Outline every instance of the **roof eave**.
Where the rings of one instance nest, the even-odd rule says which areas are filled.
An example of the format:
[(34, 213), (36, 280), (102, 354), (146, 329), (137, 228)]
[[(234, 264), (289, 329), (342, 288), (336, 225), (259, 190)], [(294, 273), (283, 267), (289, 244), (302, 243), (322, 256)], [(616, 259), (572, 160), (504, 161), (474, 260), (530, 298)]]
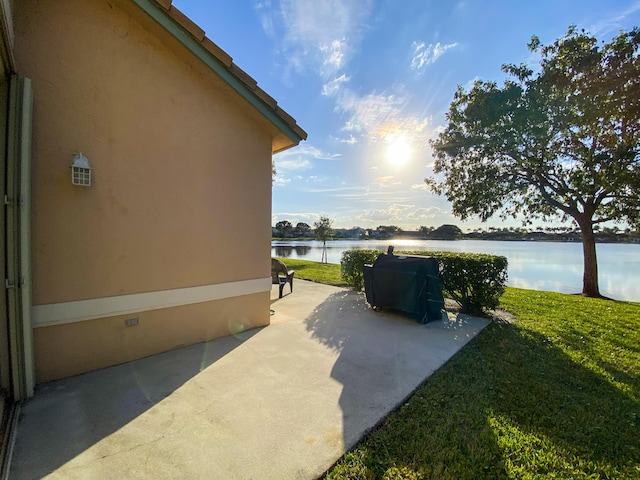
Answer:
[(205, 35), (204, 31), (179, 10), (171, 4), (173, 0), (130, 0), (165, 29), (186, 48), (222, 79), (245, 100), (257, 110), (292, 142), (291, 144), (276, 150), (281, 151), (294, 146), (307, 138), (307, 133), (299, 126), (294, 119), (278, 106), (276, 101), (259, 87), (254, 79), (232, 62), (232, 58)]

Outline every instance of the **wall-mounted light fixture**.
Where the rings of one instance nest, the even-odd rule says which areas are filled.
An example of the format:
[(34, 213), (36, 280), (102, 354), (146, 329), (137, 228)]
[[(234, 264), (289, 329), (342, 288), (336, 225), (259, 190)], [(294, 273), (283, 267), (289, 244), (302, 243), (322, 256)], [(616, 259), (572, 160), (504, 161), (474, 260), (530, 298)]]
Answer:
[(91, 168), (89, 164), (88, 159), (81, 153), (74, 155), (73, 160), (71, 167), (71, 177), (73, 185), (87, 186), (91, 186)]

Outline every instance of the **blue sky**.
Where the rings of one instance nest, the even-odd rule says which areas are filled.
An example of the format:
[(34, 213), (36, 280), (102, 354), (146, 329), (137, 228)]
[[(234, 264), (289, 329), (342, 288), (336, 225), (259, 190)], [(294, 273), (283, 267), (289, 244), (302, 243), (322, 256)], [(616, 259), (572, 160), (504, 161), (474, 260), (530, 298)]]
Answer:
[(537, 58), (525, 47), (534, 33), (546, 45), (564, 34), (572, 23), (607, 41), (619, 32), (640, 24), (640, 0), (540, 0), (536, 1), (470, 0), (457, 1), (423, 0), (239, 0), (216, 2), (209, 0), (176, 0), (172, 3), (192, 19), (247, 72), (308, 132), (309, 138), (299, 146), (274, 156), (278, 174), (273, 188), (272, 225), (281, 220), (313, 224), (320, 215), (329, 216), (337, 227), (396, 225), (407, 230), (453, 222), (464, 230), (481, 226), (521, 226), (517, 220), (505, 222), (496, 217), (483, 224), (476, 218), (463, 222), (453, 216), (447, 200), (426, 191), (423, 179), (432, 174), (433, 155), (428, 143), (445, 124), (445, 116), (457, 85), (470, 86), (476, 79), (502, 81), (500, 66), (505, 63), (535, 63)]

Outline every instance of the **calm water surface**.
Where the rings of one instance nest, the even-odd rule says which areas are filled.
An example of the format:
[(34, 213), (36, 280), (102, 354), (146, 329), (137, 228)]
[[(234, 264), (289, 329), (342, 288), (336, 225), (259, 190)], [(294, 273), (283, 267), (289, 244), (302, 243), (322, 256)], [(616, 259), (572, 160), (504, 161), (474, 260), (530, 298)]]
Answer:
[[(508, 258), (508, 285), (521, 288), (554, 291), (565, 293), (576, 293), (582, 290), (583, 261), (581, 244), (566, 242), (485, 241), (481, 240), (442, 241), (424, 240), (397, 240), (375, 241), (335, 241), (327, 243), (328, 263), (339, 264), (343, 251), (354, 248), (377, 249), (385, 252), (388, 245), (393, 245), (398, 250), (418, 250), (451, 251), (503, 255)], [(619, 300), (640, 301), (640, 244), (597, 244), (600, 290), (602, 294)], [(315, 241), (273, 241), (272, 246), (272, 256), (317, 261), (321, 261), (322, 243)]]

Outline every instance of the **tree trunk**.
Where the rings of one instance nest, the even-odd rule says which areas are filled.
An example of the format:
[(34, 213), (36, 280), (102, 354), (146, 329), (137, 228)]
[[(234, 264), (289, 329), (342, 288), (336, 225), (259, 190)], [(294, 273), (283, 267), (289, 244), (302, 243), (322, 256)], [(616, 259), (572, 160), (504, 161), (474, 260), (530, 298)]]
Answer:
[(598, 271), (596, 251), (596, 243), (591, 221), (580, 221), (579, 224), (581, 231), (583, 250), (583, 262), (584, 266), (583, 277), (583, 286), (582, 295), (589, 297), (600, 297), (598, 282)]

